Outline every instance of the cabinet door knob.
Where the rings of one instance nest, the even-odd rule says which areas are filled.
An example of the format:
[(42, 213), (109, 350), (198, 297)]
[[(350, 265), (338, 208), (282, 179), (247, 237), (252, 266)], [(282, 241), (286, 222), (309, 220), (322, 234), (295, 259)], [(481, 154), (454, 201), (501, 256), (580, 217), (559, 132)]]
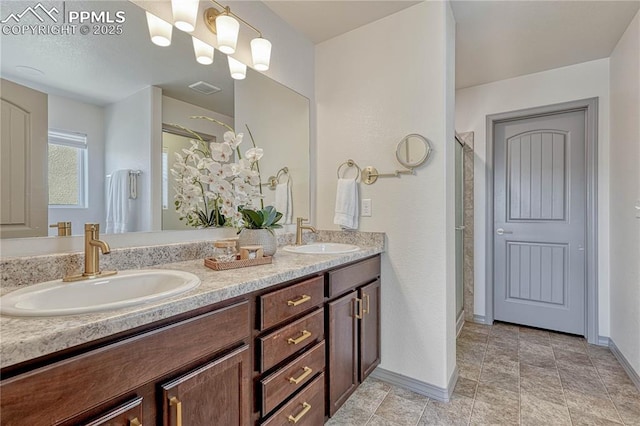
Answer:
[(302, 295), (300, 298), (294, 301), (295, 300), (288, 300), (287, 303), (288, 306), (294, 307), (309, 301), (311, 300), (311, 296), (307, 295)]
[(171, 406), (176, 408), (176, 425), (178, 426), (182, 426), (182, 404), (177, 397), (172, 397), (169, 401)]
[(297, 338), (290, 338), (286, 341), (290, 344), (292, 344), (296, 345), (302, 342), (308, 338), (311, 337), (312, 333), (306, 330), (303, 330), (301, 336)]
[(302, 368), (304, 369), (303, 373), (298, 377), (297, 378), (291, 377), (288, 379), (291, 384), (295, 384), (296, 385), (298, 384), (311, 374), (313, 370), (306, 366)]
[(302, 403), (303, 408), (298, 415), (295, 416), (291, 415), (288, 416), (288, 421), (295, 424), (303, 418), (311, 408), (311, 405), (306, 402)]

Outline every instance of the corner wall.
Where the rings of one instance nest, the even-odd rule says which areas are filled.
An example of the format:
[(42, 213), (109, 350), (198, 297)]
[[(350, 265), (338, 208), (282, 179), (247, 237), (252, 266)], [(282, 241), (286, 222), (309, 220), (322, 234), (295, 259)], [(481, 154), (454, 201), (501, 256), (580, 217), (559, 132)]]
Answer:
[(154, 216), (158, 216), (160, 202), (160, 185), (155, 185), (156, 189), (151, 187), (152, 179), (160, 165), (160, 149), (155, 159), (153, 146), (161, 146), (161, 128), (153, 124), (160, 121), (161, 112), (159, 108), (161, 100), (161, 89), (154, 87), (147, 87), (119, 102), (112, 104), (105, 108), (105, 171), (107, 175), (118, 169), (127, 169), (138, 170), (142, 172), (138, 179), (138, 199), (129, 201), (134, 213), (126, 232), (160, 230), (160, 224)]
[(611, 339), (636, 373), (636, 379), (640, 373), (640, 211), (633, 206), (640, 206), (640, 115), (640, 13), (638, 13), (629, 26), (610, 57), (611, 123), (611, 216), (610, 228), (611, 250)]
[(488, 201), (486, 194), (486, 116), (493, 114), (595, 97), (599, 97), (598, 114), (598, 225), (598, 258), (599, 336), (609, 336), (609, 234), (608, 230), (609, 216), (609, 59), (601, 59), (588, 62), (458, 90), (456, 92), (456, 130), (460, 132), (475, 131), (474, 148), (476, 159), (474, 166), (474, 198), (475, 202), (474, 235), (474, 276), (474, 314), (481, 317), (485, 316), (486, 262), (485, 250), (486, 244), (486, 206)]
[(360, 230), (387, 232), (386, 251), (382, 258), (382, 369), (412, 379), (425, 389), (446, 390), (455, 370), (455, 290), (453, 260), (453, 142), (453, 49), (455, 25), (448, 2), (423, 2), (397, 13), (317, 45), (316, 53), (317, 149), (317, 226), (322, 229), (338, 229), (333, 223), (338, 166), (351, 157), (362, 167), (373, 165), (382, 173), (400, 168), (394, 157), (396, 144), (409, 133), (419, 133), (431, 140), (434, 150), (428, 163), (416, 169), (415, 175), (396, 178), (381, 178), (373, 185), (360, 184), (360, 197), (372, 199), (373, 217), (360, 218)]

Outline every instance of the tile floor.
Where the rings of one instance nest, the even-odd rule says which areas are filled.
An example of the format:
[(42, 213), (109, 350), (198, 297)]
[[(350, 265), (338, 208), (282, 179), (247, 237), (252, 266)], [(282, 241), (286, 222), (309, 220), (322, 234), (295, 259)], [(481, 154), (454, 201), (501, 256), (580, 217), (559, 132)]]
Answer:
[(466, 323), (457, 340), (457, 360), (460, 376), (450, 403), (442, 403), (371, 378), (367, 379), (326, 425), (368, 425), (372, 426), (500, 424), (545, 425), (640, 425), (640, 393), (608, 348), (588, 345), (583, 338), (501, 323), (490, 326)]

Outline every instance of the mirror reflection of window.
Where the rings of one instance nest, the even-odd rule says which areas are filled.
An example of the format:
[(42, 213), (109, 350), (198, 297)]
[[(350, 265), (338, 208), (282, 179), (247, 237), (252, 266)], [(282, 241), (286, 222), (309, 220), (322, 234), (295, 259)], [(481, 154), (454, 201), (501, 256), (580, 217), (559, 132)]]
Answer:
[(55, 208), (86, 208), (87, 202), (87, 138), (86, 134), (54, 130), (49, 130), (48, 135), (48, 178), (49, 206)]

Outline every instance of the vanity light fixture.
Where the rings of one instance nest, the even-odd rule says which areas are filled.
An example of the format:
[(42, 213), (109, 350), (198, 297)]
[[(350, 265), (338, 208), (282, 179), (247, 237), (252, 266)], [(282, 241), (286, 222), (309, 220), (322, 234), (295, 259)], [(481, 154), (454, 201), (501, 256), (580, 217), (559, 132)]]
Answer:
[(215, 19), (217, 33), (218, 49), (226, 54), (231, 54), (235, 53), (239, 31), (239, 22), (231, 16), (227, 14), (219, 14)]
[(246, 75), (246, 65), (230, 56), (228, 56), (228, 60), (230, 72), (232, 78), (237, 80), (241, 80), (245, 79)]
[(214, 48), (208, 44), (194, 37), (192, 37), (195, 56), (198, 63), (205, 65), (209, 65), (213, 63), (214, 59)]
[(189, 33), (194, 31), (196, 23), (198, 8), (199, 4), (199, 0), (171, 0), (174, 23), (176, 28)]
[(231, 11), (229, 7), (223, 6), (215, 0), (210, 0), (217, 6), (221, 8), (221, 10), (212, 7), (205, 10), (204, 15), (204, 21), (207, 26), (217, 37), (219, 50), (228, 55), (235, 53), (239, 31), (239, 21), (257, 33), (258, 37), (254, 38), (251, 42), (252, 59), (254, 68), (259, 71), (265, 71), (269, 69), (271, 52), (271, 43), (263, 37), (262, 33), (255, 27)]
[(165, 47), (170, 45), (171, 43), (172, 32), (173, 26), (169, 23), (163, 20), (152, 14), (147, 11), (146, 14), (149, 32), (150, 33), (151, 41), (155, 44), (159, 46)]

